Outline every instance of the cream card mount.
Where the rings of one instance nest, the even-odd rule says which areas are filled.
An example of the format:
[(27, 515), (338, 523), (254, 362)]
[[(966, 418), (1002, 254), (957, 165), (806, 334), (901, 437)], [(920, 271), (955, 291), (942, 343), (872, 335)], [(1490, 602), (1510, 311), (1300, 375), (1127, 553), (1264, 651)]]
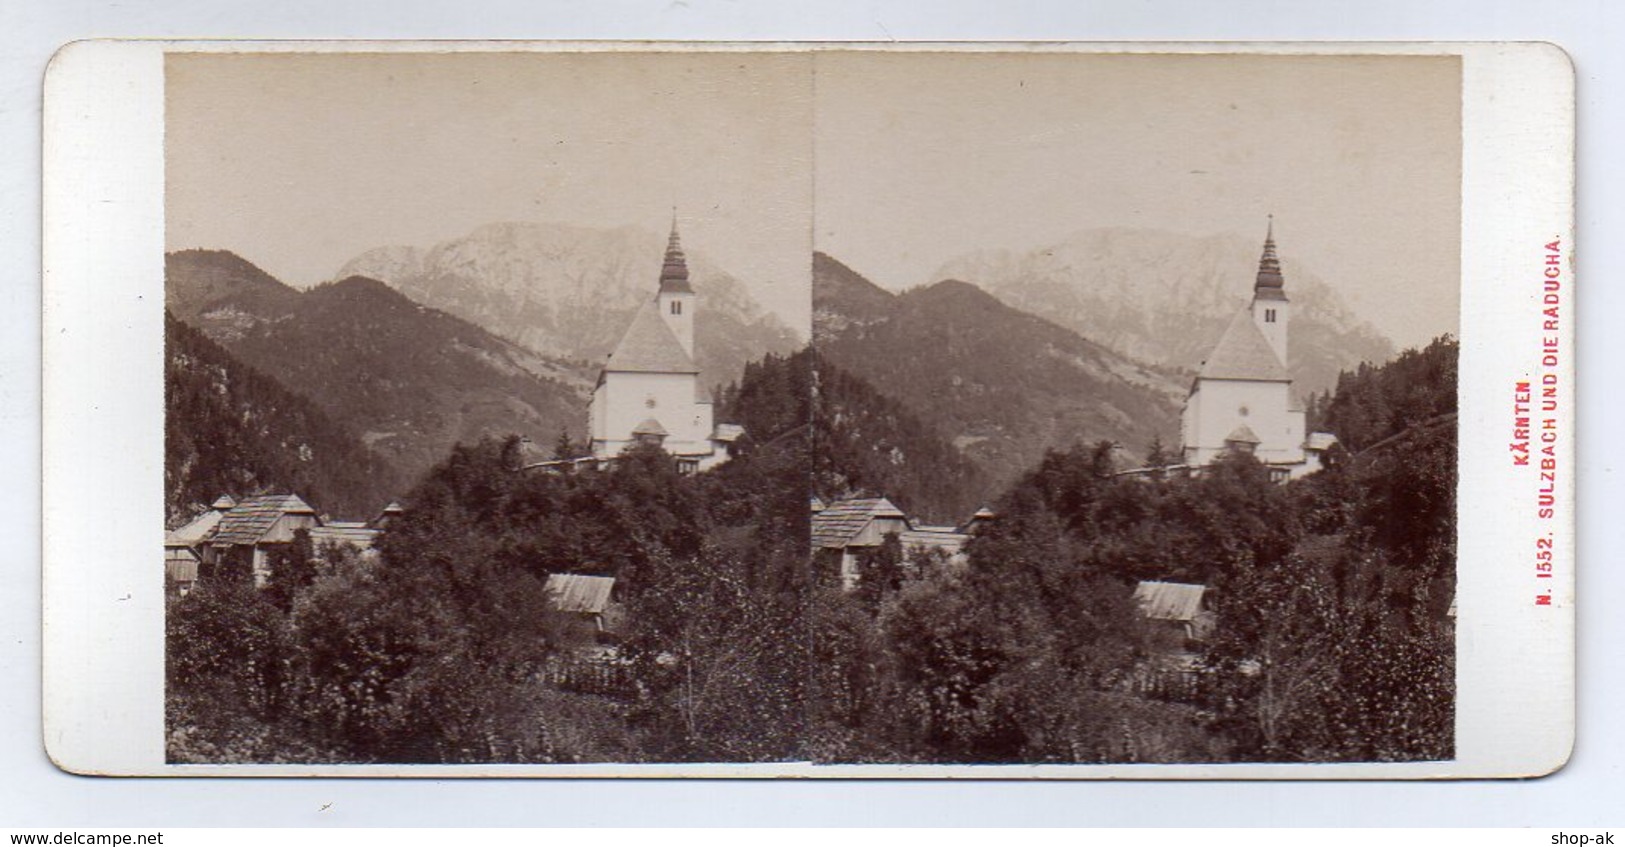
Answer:
[(1574, 741), (1573, 68), (1551, 44), (828, 44), (88, 41), (63, 47), (44, 79), (44, 743), (62, 769), (104, 775), (1294, 779), (1527, 778), (1560, 769)]

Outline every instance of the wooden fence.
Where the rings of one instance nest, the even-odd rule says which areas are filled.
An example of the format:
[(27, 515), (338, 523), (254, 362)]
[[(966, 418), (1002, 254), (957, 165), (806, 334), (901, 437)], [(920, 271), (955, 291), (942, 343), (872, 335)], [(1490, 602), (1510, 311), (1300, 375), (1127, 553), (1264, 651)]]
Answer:
[(543, 668), (541, 676), (544, 682), (565, 691), (629, 699), (637, 694), (636, 680), (629, 665), (618, 659), (578, 655), (561, 655), (550, 658)]

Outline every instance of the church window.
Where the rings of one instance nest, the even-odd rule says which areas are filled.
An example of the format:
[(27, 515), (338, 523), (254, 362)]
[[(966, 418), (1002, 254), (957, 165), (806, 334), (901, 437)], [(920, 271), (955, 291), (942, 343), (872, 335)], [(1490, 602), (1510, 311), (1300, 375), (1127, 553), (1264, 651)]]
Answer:
[(670, 313), (673, 315), (682, 315), (682, 305), (681, 301), (673, 300), (670, 305)]
[(1249, 416), (1249, 408), (1244, 405), (1239, 408), (1239, 414), (1243, 417)]
[(1276, 320), (1276, 309), (1265, 309), (1265, 323), (1274, 323)]
[(646, 398), (645, 404), (647, 406), (645, 407), (653, 409), (657, 406), (657, 402), (656, 398), (652, 394)]

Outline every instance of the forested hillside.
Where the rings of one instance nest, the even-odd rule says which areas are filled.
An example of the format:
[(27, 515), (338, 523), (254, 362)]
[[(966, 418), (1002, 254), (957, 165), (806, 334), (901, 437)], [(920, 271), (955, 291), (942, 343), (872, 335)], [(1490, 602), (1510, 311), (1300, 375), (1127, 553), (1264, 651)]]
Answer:
[(746, 427), (748, 446), (763, 443), (761, 434), (810, 429), (814, 443), (806, 490), (827, 502), (850, 497), (888, 497), (912, 516), (927, 523), (956, 524), (965, 520), (990, 497), (990, 483), (980, 469), (894, 400), (882, 396), (861, 379), (842, 370), (808, 349), (787, 357), (769, 356), (746, 367), (744, 382), (723, 389), (724, 415)]
[(1046, 450), (1110, 439), (1139, 456), (1158, 438), (1164, 444), (1177, 442), (1179, 403), (1188, 385), (1173, 373), (1138, 363), (1046, 320), (1017, 311), (970, 284), (949, 280), (894, 296), (882, 291), (826, 256), (814, 264), (815, 330), (819, 352), (827, 362), (870, 383), (879, 393), (896, 401), (931, 431), (974, 461), (995, 484), (1006, 485), (1040, 460)]
[(221, 251), (183, 251), (167, 257), (166, 297), (178, 317), (198, 327), (242, 361), (313, 401), (330, 417), (356, 433), (368, 447), (389, 459), (409, 481), (443, 458), (453, 445), (514, 432), (549, 441), (562, 431), (583, 436), (591, 367), (543, 357), (447, 314), (416, 304), (378, 281), (356, 277), (298, 292), (280, 283), (237, 256)]
[(166, 311), (165, 316), (165, 518), (173, 524), (200, 512), (223, 493), (238, 497), (267, 491), (296, 492), (318, 508), (340, 518), (371, 518), (398, 492), (399, 478), (387, 460), (369, 451), (354, 434), (335, 422), (311, 401), (286, 390), (281, 384), (240, 362), (220, 346)]

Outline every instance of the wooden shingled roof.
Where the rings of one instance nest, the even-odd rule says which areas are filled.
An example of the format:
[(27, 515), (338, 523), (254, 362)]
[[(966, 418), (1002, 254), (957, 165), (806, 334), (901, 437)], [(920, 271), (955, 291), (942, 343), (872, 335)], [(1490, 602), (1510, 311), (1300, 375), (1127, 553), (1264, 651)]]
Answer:
[(380, 530), (363, 525), (335, 523), (323, 526), (309, 528), (309, 535), (312, 545), (318, 548), (325, 544), (337, 544), (363, 551), (370, 549), (379, 534)]
[(1249, 310), (1244, 309), (1236, 314), (1212, 352), (1202, 364), (1199, 373), (1200, 379), (1290, 382), (1290, 377), (1286, 368), (1254, 321)]
[(604, 367), (604, 372), (698, 373), (699, 369), (660, 314), (657, 303), (649, 299), (637, 310), (631, 324)]
[(916, 548), (931, 550), (941, 550), (950, 555), (959, 553), (970, 540), (970, 534), (959, 532), (955, 527), (932, 527), (922, 526), (899, 532), (899, 541), (905, 549)]
[(212, 540), (215, 545), (252, 545), (258, 543), (283, 514), (315, 514), (314, 510), (297, 495), (285, 494), (281, 495), (260, 495), (244, 499), (221, 517)]
[(838, 501), (812, 516), (812, 539), (814, 548), (842, 548), (864, 529), (872, 519), (879, 518), (907, 519), (904, 513), (888, 500), (884, 498), (863, 498)]
[(221, 521), (222, 512), (212, 509), (203, 513), (186, 524), (173, 530), (167, 531), (165, 535), (165, 547), (193, 547), (208, 539)]
[(1146, 617), (1156, 620), (1164, 620), (1188, 623), (1194, 621), (1201, 611), (1202, 598), (1208, 589), (1204, 585), (1154, 581), (1142, 581), (1137, 586), (1133, 595)]
[(603, 614), (609, 605), (615, 581), (613, 577), (594, 576), (575, 574), (550, 574), (546, 580), (545, 589), (552, 597), (552, 602), (559, 612), (588, 614)]

